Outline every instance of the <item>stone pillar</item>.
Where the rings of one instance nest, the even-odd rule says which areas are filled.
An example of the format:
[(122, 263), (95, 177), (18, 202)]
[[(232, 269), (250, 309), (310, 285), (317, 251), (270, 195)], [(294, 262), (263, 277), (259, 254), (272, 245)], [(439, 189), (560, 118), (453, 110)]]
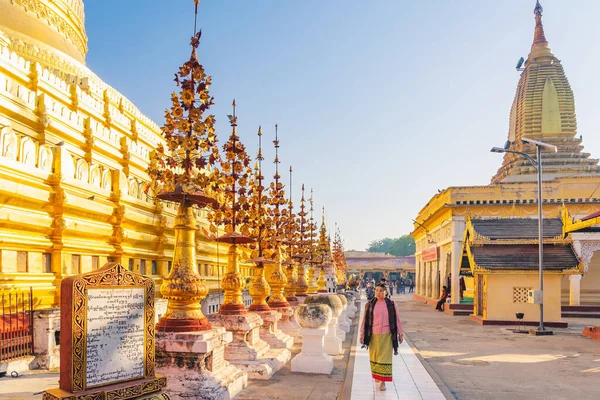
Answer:
[[(346, 333), (350, 332), (350, 328), (351, 322), (348, 318), (347, 316), (347, 312), (348, 302), (346, 298), (343, 294), (337, 294), (341, 301), (343, 306), (341, 314), (339, 318), (339, 328), (342, 332)], [(345, 340), (345, 335), (344, 333), (342, 340)]]
[(580, 306), (580, 295), (581, 281), (582, 275), (569, 275), (570, 287), (570, 291), (569, 302), (570, 306)]
[(258, 311), (257, 314), (263, 319), (263, 324), (260, 328), (260, 338), (269, 344), (270, 347), (276, 349), (291, 349), (294, 343), (294, 338), (291, 336), (286, 334), (278, 328), (277, 322), (281, 319), (281, 313), (273, 310), (267, 311)]
[(324, 342), (324, 349), (327, 354), (332, 355), (338, 355), (342, 354), (342, 340), (337, 336), (338, 326), (338, 317), (332, 317), (327, 327), (327, 331), (325, 335)]
[(331, 374), (333, 367), (333, 358), (325, 352), (325, 337), (327, 330), (327, 325), (332, 315), (332, 310), (328, 305), (322, 304), (309, 304), (305, 305), (300, 305), (295, 311), (295, 316), (301, 326), (300, 333), (303, 339), (302, 350), (291, 362), (291, 370), (294, 372), (317, 373), (322, 374)]
[(309, 329), (311, 328), (300, 328), (300, 334), (303, 339), (302, 350), (291, 362), (291, 368), (292, 372), (298, 372), (324, 374), (331, 374), (333, 367), (333, 357), (324, 351), (324, 338), (328, 328)]
[(34, 352), (35, 358), (30, 365), (30, 369), (47, 369), (49, 370), (58, 369), (60, 365), (60, 348), (57, 342), (57, 333), (60, 332), (60, 309), (43, 310), (34, 311), (33, 320), (34, 346)]
[(264, 325), (261, 317), (256, 313), (250, 313), (234, 315), (224, 315), (220, 313), (209, 315), (208, 320), (214, 325), (224, 327), (227, 331), (232, 333), (232, 340), (225, 349), (224, 355), (225, 359), (237, 367), (247, 372), (248, 378), (261, 380), (270, 379), (274, 373), (280, 370), (291, 358), (291, 352), (286, 348), (271, 349), (268, 343), (260, 338), (260, 328)]
[(198, 332), (177, 333), (167, 332), (156, 332), (156, 364), (158, 372), (168, 377), (166, 390), (171, 400), (232, 399), (247, 386), (248, 374), (224, 360), (224, 344), (232, 342), (232, 335), (220, 326), (212, 329)]

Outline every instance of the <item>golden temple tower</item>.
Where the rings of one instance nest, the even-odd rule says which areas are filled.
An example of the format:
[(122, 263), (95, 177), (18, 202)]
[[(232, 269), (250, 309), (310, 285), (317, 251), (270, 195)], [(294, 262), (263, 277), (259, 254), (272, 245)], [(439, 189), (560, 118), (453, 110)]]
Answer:
[[(543, 173), (545, 181), (562, 176), (585, 175), (597, 175), (600, 171), (598, 160), (590, 158), (590, 154), (583, 152), (582, 137), (576, 137), (577, 129), (573, 92), (570, 86), (560, 60), (550, 50), (542, 22), (542, 7), (538, 0), (534, 9), (535, 21), (534, 37), (530, 52), (524, 65), (511, 109), (508, 140), (515, 143), (513, 149), (525, 152), (535, 157), (536, 146), (521, 143), (522, 136), (558, 146), (558, 153), (544, 153)], [(524, 157), (513, 153), (506, 153), (501, 167), (492, 179), (492, 183), (502, 182), (533, 181), (537, 179), (536, 171)]]

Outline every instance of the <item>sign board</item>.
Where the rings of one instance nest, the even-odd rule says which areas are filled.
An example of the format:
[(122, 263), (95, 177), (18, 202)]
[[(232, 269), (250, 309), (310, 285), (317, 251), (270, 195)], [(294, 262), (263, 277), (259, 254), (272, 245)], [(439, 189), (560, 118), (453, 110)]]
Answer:
[(118, 263), (108, 263), (100, 270), (63, 279), (61, 286), (61, 321), (60, 388), (47, 391), (44, 395), (44, 400), (80, 397), (93, 398), (98, 395), (113, 399), (125, 400), (158, 392), (166, 386), (166, 379), (155, 375), (154, 284), (153, 280), (142, 275), (129, 271)]
[(421, 252), (421, 256), (423, 261), (436, 261), (438, 258), (438, 249), (435, 245), (425, 249)]

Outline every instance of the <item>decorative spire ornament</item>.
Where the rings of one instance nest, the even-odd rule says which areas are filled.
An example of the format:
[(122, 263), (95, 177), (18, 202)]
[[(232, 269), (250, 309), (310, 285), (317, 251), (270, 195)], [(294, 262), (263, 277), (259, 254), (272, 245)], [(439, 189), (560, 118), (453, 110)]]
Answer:
[(271, 288), (271, 295), (268, 302), (269, 306), (276, 309), (290, 308), (290, 305), (284, 296), (284, 288), (287, 283), (287, 279), (281, 268), (282, 262), (282, 255), (281, 242), (284, 237), (283, 217), (281, 207), (286, 204), (285, 195), (283, 189), (283, 185), (280, 181), (281, 178), (278, 167), (280, 162), (278, 155), (279, 142), (278, 137), (278, 124), (275, 124), (275, 140), (273, 141), (275, 150), (275, 160), (274, 158), (275, 170), (274, 179), (271, 183), (269, 192), (274, 226), (272, 241), (275, 252), (275, 267), (273, 271), (267, 275), (267, 281)]
[(223, 227), (225, 234), (217, 238), (216, 241), (229, 244), (227, 271), (222, 278), (221, 285), (224, 290), (224, 299), (218, 313), (222, 315), (241, 315), (247, 313), (242, 298), (242, 290), (244, 285), (240, 274), (238, 245), (251, 243), (255, 240), (248, 236), (250, 229), (249, 223), (250, 215), (250, 204), (247, 197), (249, 180), (251, 176), (250, 159), (237, 133), (236, 101), (232, 102), (233, 114), (228, 116), (232, 131), (227, 142), (223, 146), (224, 156), (221, 160), (221, 175), (219, 181), (220, 190), (219, 203), (208, 215), (211, 232), (218, 233), (218, 225)]
[(297, 282), (297, 274), (295, 270), (296, 264), (294, 260), (294, 250), (296, 246), (296, 236), (297, 226), (293, 210), (292, 191), (292, 176), (293, 170), (291, 165), (289, 171), (289, 178), (290, 182), (289, 187), (289, 193), (288, 208), (285, 214), (284, 213), (286, 234), (287, 239), (286, 241), (288, 253), (288, 259), (282, 264), (286, 265), (286, 276), (288, 281), (285, 287), (284, 295), (285, 295), (287, 301), (291, 303), (296, 304), (298, 300), (295, 294)]
[(319, 277), (317, 281), (318, 285), (317, 293), (327, 293), (327, 282), (325, 274), (325, 265), (326, 265), (329, 252), (329, 242), (327, 238), (327, 232), (325, 224), (325, 209), (323, 205), (322, 212), (322, 219), (321, 226), (319, 234), (318, 247), (318, 258), (320, 262), (320, 268)]
[(311, 187), (311, 195), (309, 199), (310, 206), (309, 233), (308, 255), (309, 255), (308, 261), (310, 265), (308, 273), (308, 289), (307, 293), (312, 294), (317, 293), (318, 287), (316, 276), (315, 266), (320, 263), (317, 257), (315, 242), (316, 228), (316, 224), (314, 220), (314, 209), (313, 190)]
[(346, 284), (346, 278), (348, 271), (346, 260), (344, 253), (343, 244), (340, 233), (339, 229), (336, 222), (335, 227), (335, 234), (334, 238), (332, 255), (335, 273), (338, 282), (342, 284)]
[(296, 257), (298, 260), (298, 268), (296, 286), (296, 297), (302, 297), (307, 295), (308, 287), (305, 265), (306, 260), (310, 257), (306, 252), (309, 252), (308, 239), (308, 232), (306, 229), (306, 218), (307, 214), (305, 211), (305, 187), (303, 183), (301, 190), (302, 191), (299, 216), (300, 220), (298, 243), (298, 251)]
[(549, 44), (546, 38), (542, 21), (543, 9), (541, 5), (538, 0), (534, 9), (535, 20), (536, 24), (535, 26), (533, 43), (531, 49), (526, 65), (527, 65), (531, 62), (537, 58), (544, 57), (554, 57), (549, 47)]
[(257, 154), (253, 180), (250, 188), (250, 220), (251, 232), (250, 236), (256, 240), (251, 261), (255, 263), (253, 274), (249, 287), (249, 292), (253, 300), (249, 310), (253, 312), (266, 311), (270, 311), (270, 306), (266, 303), (266, 299), (269, 295), (270, 291), (270, 287), (265, 277), (265, 264), (274, 262), (268, 258), (268, 253), (272, 253), (270, 237), (274, 234), (270, 231), (272, 228), (272, 221), (269, 209), (265, 207), (268, 200), (264, 192), (262, 169), (262, 162), (264, 158), (262, 154), (262, 130), (259, 126), (258, 133), (258, 150)]
[(172, 267), (160, 286), (160, 292), (168, 301), (167, 310), (156, 326), (157, 331), (176, 332), (201, 331), (211, 329), (211, 325), (203, 314), (199, 303), (209, 294), (204, 281), (198, 273), (196, 265), (195, 243), (196, 225), (192, 206), (204, 207), (216, 205), (214, 189), (219, 172), (212, 168), (219, 161), (219, 155), (214, 125), (215, 118), (212, 114), (205, 116), (213, 104), (213, 100), (208, 91), (212, 80), (198, 60), (196, 52), (200, 42), (201, 32), (195, 29), (191, 42), (192, 48), (190, 58), (179, 68), (179, 72), (175, 75), (175, 81), (180, 91), (171, 95), (172, 107), (165, 112), (165, 123), (161, 130), (167, 149), (161, 143), (151, 154), (147, 171), (152, 183), (147, 189), (152, 188), (158, 200), (175, 202), (179, 204), (174, 228), (176, 240)]

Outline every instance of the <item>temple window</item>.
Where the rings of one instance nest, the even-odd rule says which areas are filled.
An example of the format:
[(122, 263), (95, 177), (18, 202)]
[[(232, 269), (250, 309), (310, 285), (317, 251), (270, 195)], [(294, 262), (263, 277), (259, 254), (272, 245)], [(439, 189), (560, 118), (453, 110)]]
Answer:
[(52, 171), (51, 170), (51, 165), (52, 155), (51, 151), (46, 145), (40, 147), (39, 151), (38, 164), (37, 163), (38, 168), (48, 172)]
[(130, 258), (128, 263), (128, 267), (129, 271), (133, 271), (133, 268), (134, 260)]
[(41, 270), (45, 273), (50, 273), (52, 272), (51, 267), (51, 253), (43, 253), (42, 258), (43, 270)]
[(23, 138), (21, 145), (21, 153), (19, 159), (21, 163), (35, 167), (36, 159), (36, 145), (31, 139), (26, 137), (27, 138)]
[(16, 156), (17, 138), (15, 134), (11, 131), (7, 130), (2, 137), (2, 145), (1, 149), (2, 153), (2, 156), (11, 159), (16, 160)]
[(143, 275), (147, 274), (146, 273), (146, 261), (145, 259), (141, 259), (140, 264), (140, 269), (139, 273)]
[(17, 272), (28, 272), (28, 253), (24, 251), (17, 251)]
[(97, 270), (99, 266), (99, 256), (92, 256), (92, 270)]
[(152, 260), (151, 265), (151, 274), (153, 275), (157, 275), (157, 262), (156, 260)]
[(81, 272), (81, 259), (80, 255), (72, 255), (71, 269), (71, 273), (74, 274), (80, 274)]

